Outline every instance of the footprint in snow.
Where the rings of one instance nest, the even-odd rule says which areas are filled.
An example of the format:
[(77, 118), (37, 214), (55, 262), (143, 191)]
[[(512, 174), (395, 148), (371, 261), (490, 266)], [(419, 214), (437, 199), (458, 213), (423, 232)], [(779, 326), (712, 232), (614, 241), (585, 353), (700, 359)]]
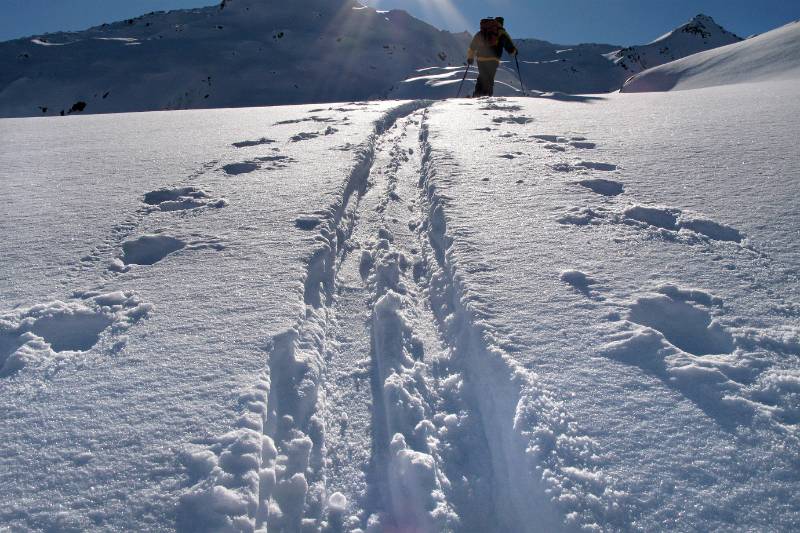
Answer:
[(164, 235), (145, 235), (135, 239), (123, 242), (121, 260), (124, 265), (152, 265), (158, 262), (168, 255), (185, 247), (186, 243), (180, 239)]
[(222, 169), (226, 174), (231, 175), (237, 175), (249, 173), (259, 169), (259, 165), (257, 163), (250, 161), (245, 162), (228, 164), (223, 166)]
[(195, 187), (187, 186), (188, 187), (168, 188), (163, 188), (148, 192), (144, 196), (143, 202), (148, 205), (153, 206), (163, 211), (174, 211), (196, 209), (204, 207), (212, 207), (219, 208), (224, 207), (229, 203), (224, 199), (216, 199), (212, 198), (204, 191)]
[[(112, 335), (118, 334), (149, 314), (153, 306), (141, 302), (134, 293), (122, 291), (103, 294), (94, 292), (77, 293), (74, 298), (67, 301), (56, 301), (19, 309), (0, 317), (0, 377), (7, 377), (29, 364), (53, 357), (55, 353), (88, 351), (97, 344), (102, 334), (110, 328)], [(114, 348), (121, 348), (118, 342)]]
[(577, 141), (574, 140), (570, 142), (569, 141), (569, 145), (575, 148), (580, 149), (593, 149), (597, 147), (596, 143), (590, 142)]
[(127, 240), (122, 243), (122, 252), (119, 258), (113, 261), (109, 268), (113, 271), (122, 272), (128, 271), (131, 265), (153, 265), (161, 261), (169, 255), (185, 248), (191, 250), (207, 249), (221, 250), (225, 248), (218, 238), (202, 238), (193, 241), (189, 241), (173, 236), (161, 234), (150, 234), (140, 236), (136, 238)]
[(700, 356), (732, 353), (735, 347), (733, 337), (727, 329), (714, 320), (710, 312), (713, 303), (719, 300), (702, 291), (694, 290), (683, 290), (673, 285), (667, 285), (658, 289), (656, 293), (644, 295), (637, 298), (630, 307), (627, 317), (628, 321), (656, 330), (673, 346), (689, 354)]
[(309, 231), (314, 229), (322, 223), (322, 218), (314, 215), (300, 215), (295, 220), (295, 226), (299, 229)]
[(517, 116), (512, 115), (504, 117), (496, 117), (491, 120), (495, 123), (501, 124), (503, 123), (524, 125), (533, 121), (534, 119), (530, 117), (524, 116)]
[(559, 172), (574, 172), (578, 170), (582, 170), (570, 164), (561, 162), (549, 165), (552, 170)]
[(599, 224), (607, 217), (606, 210), (601, 208), (594, 209), (586, 207), (572, 207), (563, 215), (557, 219), (557, 222), (564, 225), (569, 225), (584, 226), (592, 224)]
[(596, 280), (590, 277), (582, 271), (570, 269), (562, 271), (560, 275), (561, 281), (571, 286), (577, 291), (590, 299), (600, 300), (604, 299), (598, 294), (598, 292), (592, 289), (592, 286), (598, 284)]
[(514, 159), (520, 156), (524, 155), (523, 152), (511, 152), (513, 153), (509, 153), (498, 156), (498, 157), (508, 159)]
[(491, 110), (513, 112), (520, 111), (523, 109), (521, 106), (513, 105), (505, 105), (494, 103), (490, 103), (478, 109), (483, 110)]
[(299, 142), (315, 138), (321, 135), (317, 132), (302, 132), (298, 134), (291, 137), (290, 140), (292, 142)]
[(653, 207), (638, 205), (634, 205), (625, 209), (623, 216), (626, 221), (632, 221), (639, 222), (646, 225), (673, 231), (678, 231), (678, 222), (679, 210), (665, 207)]
[(544, 148), (551, 151), (558, 152), (565, 152), (566, 150), (565, 146), (559, 144), (555, 144), (551, 143), (550, 144), (546, 144), (542, 147)]
[(289, 163), (293, 163), (297, 161), (289, 156), (281, 155), (272, 155), (274, 156), (257, 157), (256, 160), (263, 163), (270, 163), (263, 168), (270, 170), (285, 168), (289, 167)]
[(576, 167), (596, 170), (601, 171), (613, 171), (618, 169), (618, 166), (614, 164), (596, 162), (586, 161), (582, 161), (575, 164)]
[(300, 142), (306, 140), (312, 139), (320, 136), (325, 134), (325, 136), (334, 134), (338, 132), (338, 129), (329, 126), (321, 132), (302, 132), (298, 134), (291, 137), (290, 140), (292, 142)]
[(712, 240), (740, 243), (745, 239), (742, 233), (736, 229), (721, 223), (702, 217), (691, 216), (676, 208), (653, 206), (632, 205), (626, 208), (622, 214), (624, 222), (649, 226), (673, 232), (677, 232), (681, 230), (687, 230), (706, 237)]
[(539, 142), (556, 143), (567, 143), (567, 139), (561, 136), (555, 135), (546, 135), (540, 134), (538, 135), (534, 135), (530, 138), (536, 139), (538, 143)]
[[(322, 117), (314, 115), (314, 116), (298, 119), (293, 119), (276, 122), (274, 125), (284, 125), (301, 123), (306, 122), (337, 122), (337, 119), (329, 117)], [(346, 116), (343, 120), (347, 120)]]
[(597, 194), (610, 197), (619, 195), (624, 192), (624, 188), (623, 184), (616, 181), (599, 178), (589, 179), (578, 181), (577, 184), (590, 190)]
[(233, 143), (232, 146), (239, 148), (249, 147), (267, 144), (271, 144), (277, 141), (263, 137), (261, 139), (255, 140), (250, 140)]
[(624, 317), (614, 312), (608, 315), (612, 328), (609, 341), (599, 349), (599, 354), (647, 370), (662, 379), (667, 385), (676, 389), (723, 425), (733, 427), (759, 413), (768, 415), (764, 418), (782, 423), (796, 423), (796, 396), (793, 392), (776, 390), (773, 379), (775, 368), (769, 358), (754, 357), (746, 350), (737, 349), (750, 341), (733, 333), (720, 319), (724, 311), (722, 300), (702, 290), (667, 284), (641, 295), (622, 305), (628, 309)]

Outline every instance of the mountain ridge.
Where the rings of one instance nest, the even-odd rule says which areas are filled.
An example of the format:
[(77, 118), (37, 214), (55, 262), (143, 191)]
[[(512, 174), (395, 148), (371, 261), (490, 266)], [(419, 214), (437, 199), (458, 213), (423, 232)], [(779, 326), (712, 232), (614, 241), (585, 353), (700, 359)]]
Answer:
[[(157, 11), (126, 20), (104, 24), (77, 32), (59, 32), (0, 43), (0, 114), (5, 117), (254, 106), (387, 99), (452, 97), (463, 74), (463, 58), (471, 35), (443, 31), (400, 10), (379, 11), (352, 0), (306, 0), (287, 6), (272, 0), (226, 0), (217, 5), (185, 10)], [(535, 39), (517, 39), (523, 76), (531, 89), (578, 94), (611, 92), (620, 88), (631, 73), (609, 57), (629, 49), (605, 44), (558, 45)], [(506, 67), (499, 72), (496, 95), (519, 95), (517, 72)]]
[(622, 88), (621, 92), (649, 92), (692, 89), (731, 84), (760, 82), (772, 80), (797, 79), (800, 74), (800, 20), (754, 37), (736, 43), (695, 54), (642, 72), (630, 78)]

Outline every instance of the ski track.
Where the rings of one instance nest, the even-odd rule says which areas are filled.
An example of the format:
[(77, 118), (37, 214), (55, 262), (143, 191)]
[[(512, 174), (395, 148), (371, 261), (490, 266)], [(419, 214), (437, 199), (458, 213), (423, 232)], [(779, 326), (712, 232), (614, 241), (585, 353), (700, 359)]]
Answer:
[(178, 527), (182, 530), (371, 531), (487, 531), (569, 530), (625, 523), (625, 497), (595, 465), (593, 443), (582, 434), (552, 395), (539, 387), (536, 376), (520, 367), (497, 343), (480, 304), (465, 285), (449, 250), (453, 238), (447, 232), (446, 212), (448, 200), (437, 195), (435, 180), (439, 163), (449, 158), (433, 155), (425, 122), (427, 101), (402, 104), (376, 123), (374, 134), (356, 150), (356, 162), (335, 206), (297, 218), (296, 226), (316, 233), (319, 246), (308, 260), (302, 296), (307, 309), (293, 328), (274, 337), (268, 345), (268, 363), (255, 388), (241, 395), (242, 413), (234, 429), (206, 447), (185, 450), (181, 458), (196, 483), (181, 496)]

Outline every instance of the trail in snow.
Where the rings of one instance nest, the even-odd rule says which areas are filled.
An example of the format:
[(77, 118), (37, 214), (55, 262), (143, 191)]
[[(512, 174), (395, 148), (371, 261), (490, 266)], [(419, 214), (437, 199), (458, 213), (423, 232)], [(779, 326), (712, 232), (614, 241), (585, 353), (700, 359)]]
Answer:
[[(305, 521), (318, 521), (332, 531), (360, 528), (396, 528), (428, 531), (461, 529), (480, 530), (496, 522), (489, 485), (491, 478), (485, 439), (475, 410), (465, 405), (460, 389), (464, 378), (448, 373), (443, 365), (449, 352), (440, 334), (426, 291), (427, 268), (422, 254), (419, 174), (422, 165), (419, 138), (421, 116), (420, 112), (401, 119), (376, 141), (375, 153), (367, 179), (358, 190), (358, 198), (344, 209), (339, 237), (346, 235), (335, 261), (335, 284), (320, 332), (327, 339), (317, 411), (318, 446), (303, 437), (296, 427), (286, 433), (289, 443), (278, 442), (278, 450), (287, 449), (287, 461), (300, 454), (299, 464), (310, 466), (308, 480), (318, 483), (314, 506), (290, 500), (281, 491), (266, 522), (281, 529), (294, 529)], [(287, 487), (302, 483), (291, 468), (281, 482)]]
[(241, 397), (245, 410), (234, 431), (219, 438), (212, 451), (196, 453), (188, 462), (220, 465), (182, 497), (181, 524), (182, 529), (231, 527), (296, 531), (308, 526), (329, 531), (371, 530), (480, 531), (499, 527), (514, 531), (526, 530), (533, 521), (550, 530), (596, 523), (602, 513), (606, 522), (618, 515), (620, 495), (609, 489), (608, 480), (591, 467), (591, 447), (548, 394), (536, 386), (535, 377), (518, 367), (492, 342), (478, 308), (473, 307), (447, 252), (452, 238), (447, 233), (443, 215), (447, 200), (438, 196), (429, 179), (436, 171), (429, 156), (424, 111), (414, 111), (425, 103), (403, 104), (377, 123), (375, 134), (357, 150), (358, 157), (337, 204), (298, 219), (298, 227), (317, 232), (318, 248), (308, 261), (304, 293), (306, 311), (295, 327), (275, 337), (269, 347), (268, 365), (259, 386)]

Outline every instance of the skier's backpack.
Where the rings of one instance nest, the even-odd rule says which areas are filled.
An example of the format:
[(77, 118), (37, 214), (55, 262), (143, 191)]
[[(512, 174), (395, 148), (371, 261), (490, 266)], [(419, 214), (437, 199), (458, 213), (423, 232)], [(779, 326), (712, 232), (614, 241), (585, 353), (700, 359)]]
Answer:
[(480, 33), (489, 46), (496, 46), (499, 40), (501, 27), (500, 23), (496, 20), (492, 18), (485, 18), (480, 21)]

